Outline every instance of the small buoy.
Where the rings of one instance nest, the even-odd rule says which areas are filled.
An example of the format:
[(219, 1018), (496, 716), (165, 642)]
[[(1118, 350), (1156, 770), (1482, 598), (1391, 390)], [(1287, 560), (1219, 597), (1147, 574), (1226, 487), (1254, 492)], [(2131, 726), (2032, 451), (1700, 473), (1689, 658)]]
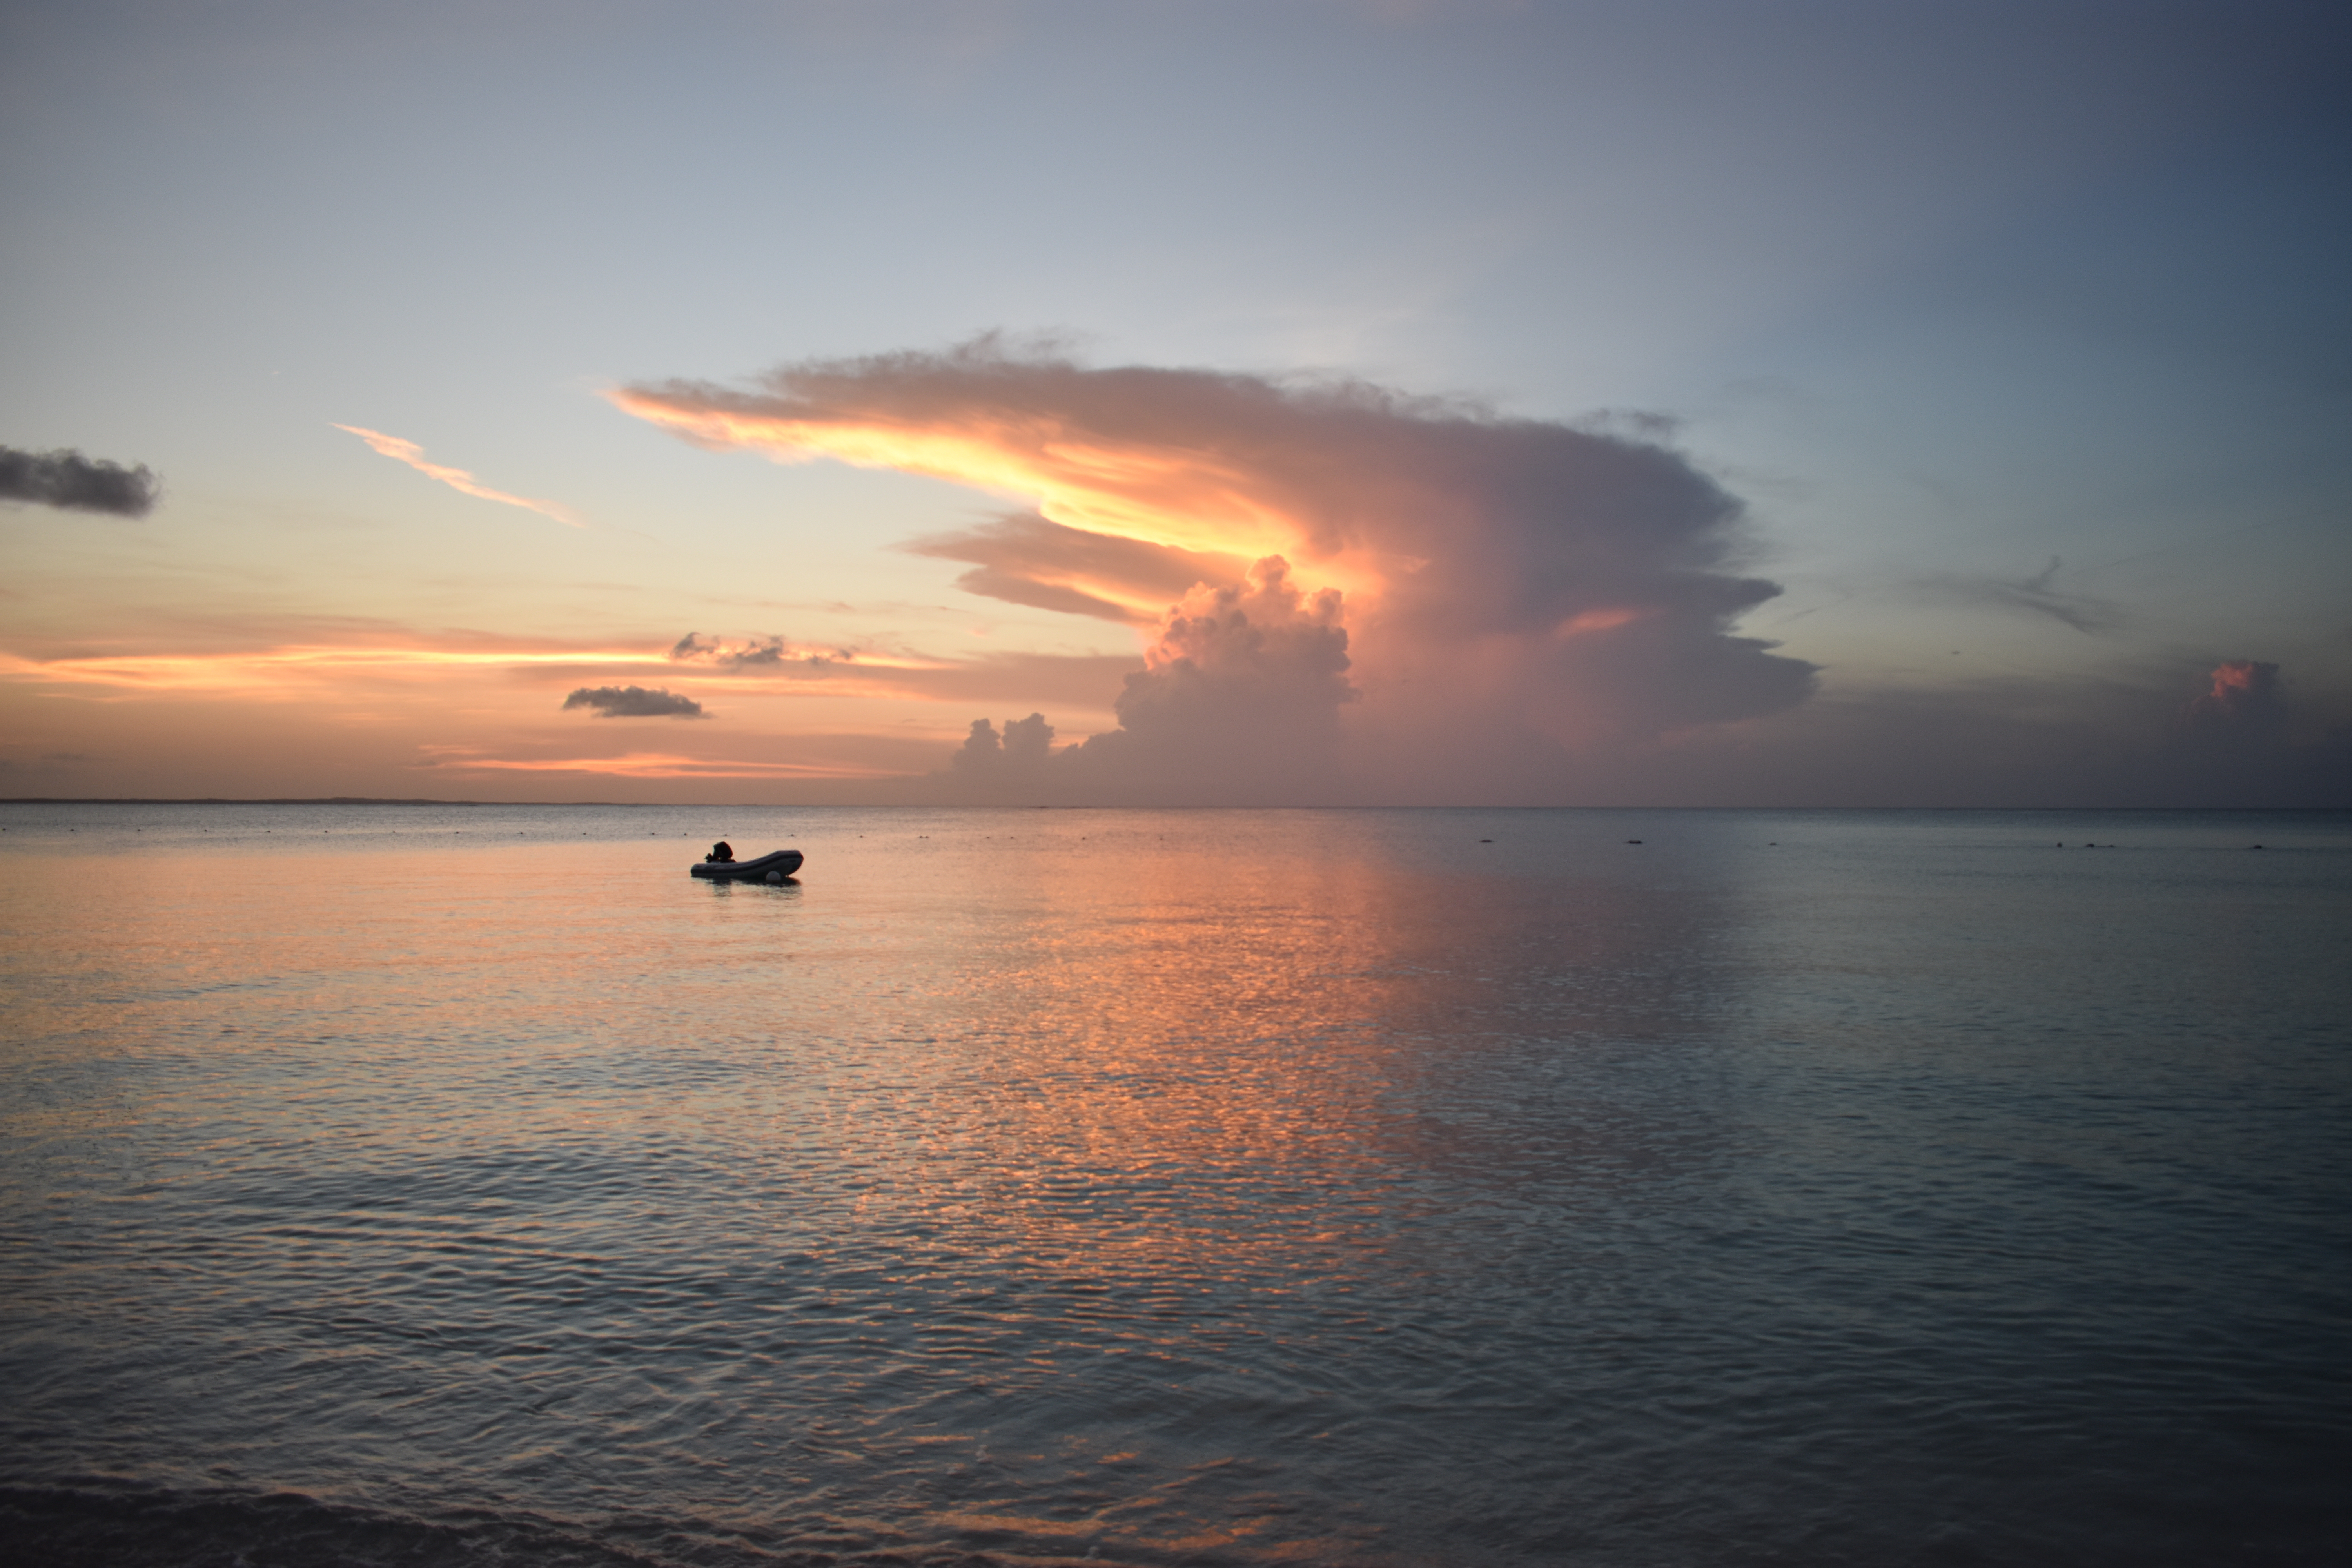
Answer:
[(2264, 847), (2262, 844), (2257, 844), (2251, 847), (2254, 849), (2259, 850)]
[(781, 884), (783, 879), (782, 873), (772, 870), (765, 874), (765, 882), (772, 884)]

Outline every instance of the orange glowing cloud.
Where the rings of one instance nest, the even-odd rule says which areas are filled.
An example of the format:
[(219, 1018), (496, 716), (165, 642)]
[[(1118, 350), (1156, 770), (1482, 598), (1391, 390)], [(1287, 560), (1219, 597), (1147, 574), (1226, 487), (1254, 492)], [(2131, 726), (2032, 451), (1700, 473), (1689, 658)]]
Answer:
[(2210, 697), (2217, 701), (2242, 700), (2248, 694), (2266, 689), (2276, 681), (2277, 666), (2252, 660), (2235, 660), (2223, 663), (2212, 672)]
[(366, 675), (433, 674), (467, 668), (488, 668), (660, 666), (667, 660), (652, 650), (595, 649), (466, 649), (426, 646), (331, 645), (283, 647), (211, 653), (65, 657), (39, 659), (0, 653), (0, 677), (69, 684), (121, 687), (152, 690), (269, 692), (292, 690)]
[[(824, 458), (938, 478), (1012, 497), (1032, 505), (1040, 517), (1072, 530), (1245, 563), (1272, 554), (1286, 554), (1315, 586), (1334, 586), (1360, 599), (1377, 595), (1390, 569), (1378, 552), (1347, 540), (1268, 479), (1265, 464), (1222, 444), (1183, 445), (1148, 430), (1130, 434), (1101, 428), (1075, 413), (1034, 405), (1017, 408), (975, 405), (911, 410), (854, 405), (804, 414), (783, 405), (695, 388), (624, 388), (610, 395), (620, 408), (700, 445), (758, 450), (782, 463)], [(1114, 594), (1110, 602), (1150, 615), (1168, 601), (1139, 607)]]
[(1011, 513), (971, 530), (924, 537), (901, 546), (909, 553), (972, 563), (958, 581), (969, 592), (1030, 606), (1108, 619), (1139, 626), (1151, 626), (1198, 585), (1232, 586), (1245, 580), (1249, 562), (1244, 557), (1183, 550), (1139, 540), (1069, 528), (1034, 513)]
[(1614, 630), (1643, 618), (1644, 610), (1627, 607), (1608, 607), (1580, 612), (1564, 620), (1555, 628), (1554, 636), (1562, 638), (1583, 637)]
[(2187, 715), (2193, 721), (2238, 724), (2283, 719), (2283, 689), (2278, 663), (2248, 659), (2235, 659), (2222, 663), (2211, 671), (2210, 690), (2190, 701)]
[(394, 458), (469, 496), (536, 512), (571, 527), (581, 528), (586, 525), (567, 509), (553, 501), (519, 496), (486, 487), (468, 471), (427, 461), (417, 444), (365, 428), (338, 424), (333, 426), (359, 437), (379, 454)]

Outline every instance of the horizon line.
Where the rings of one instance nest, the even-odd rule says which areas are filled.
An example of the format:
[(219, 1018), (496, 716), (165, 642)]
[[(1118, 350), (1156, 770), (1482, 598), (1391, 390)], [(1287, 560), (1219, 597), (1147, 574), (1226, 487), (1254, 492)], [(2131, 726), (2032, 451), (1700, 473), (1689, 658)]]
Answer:
[(1475, 811), (2033, 812), (2352, 812), (2352, 804), (2326, 805), (1399, 805), (1332, 804), (1316, 805), (1164, 805), (973, 802), (779, 802), (453, 800), (426, 797), (337, 796), (319, 797), (78, 797), (36, 796), (0, 797), (0, 805), (319, 805), (594, 808), (939, 810), (950, 809), (1208, 811)]

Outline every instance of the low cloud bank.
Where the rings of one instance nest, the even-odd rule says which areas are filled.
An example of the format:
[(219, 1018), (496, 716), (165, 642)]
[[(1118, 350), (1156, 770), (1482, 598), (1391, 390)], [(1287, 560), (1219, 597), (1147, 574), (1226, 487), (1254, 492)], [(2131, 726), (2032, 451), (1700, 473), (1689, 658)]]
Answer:
[(1587, 775), (1587, 801), (1676, 805), (2308, 808), (2352, 806), (2352, 730), (2343, 692), (2299, 691), (2277, 664), (2231, 659), (2203, 676), (2175, 668), (2104, 683), (2008, 678), (1932, 690), (1835, 690), (1790, 713), (1692, 736), (1675, 746), (1629, 751)]
[(1559, 795), (1587, 762), (1702, 727), (1745, 721), (1796, 707), (1812, 691), (1814, 668), (1732, 628), (1779, 588), (1739, 573), (1741, 505), (1682, 456), (1643, 435), (1604, 434), (1340, 380), (1310, 381), (1143, 367), (1094, 370), (982, 339), (955, 351), (786, 365), (750, 391), (688, 382), (629, 387), (615, 401), (698, 443), (900, 468), (1031, 498), (1034, 506), (971, 531), (912, 542), (915, 552), (971, 563), (961, 585), (990, 597), (1145, 627), (1145, 671), (1128, 677), (1116, 730), (1057, 750), (1007, 752), (942, 773), (943, 786), (1006, 789), (1017, 774), (1047, 795), (1163, 802)]
[(589, 710), (600, 718), (641, 717), (705, 718), (709, 717), (698, 700), (661, 689), (647, 689), (632, 685), (625, 687), (580, 688), (571, 692), (562, 704), (562, 710)]
[(60, 449), (39, 454), (0, 446), (0, 500), (135, 518), (147, 516), (161, 497), (160, 480), (146, 466), (127, 467), (109, 460), (87, 458), (79, 450)]

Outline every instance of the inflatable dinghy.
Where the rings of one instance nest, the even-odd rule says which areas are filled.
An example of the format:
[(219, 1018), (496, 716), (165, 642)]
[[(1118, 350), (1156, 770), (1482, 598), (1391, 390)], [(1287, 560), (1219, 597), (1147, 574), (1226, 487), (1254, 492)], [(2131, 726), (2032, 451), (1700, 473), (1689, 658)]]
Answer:
[(691, 865), (689, 870), (692, 877), (733, 881), (748, 880), (780, 883), (793, 875), (803, 862), (802, 851), (785, 848), (754, 859), (737, 861), (706, 861)]

